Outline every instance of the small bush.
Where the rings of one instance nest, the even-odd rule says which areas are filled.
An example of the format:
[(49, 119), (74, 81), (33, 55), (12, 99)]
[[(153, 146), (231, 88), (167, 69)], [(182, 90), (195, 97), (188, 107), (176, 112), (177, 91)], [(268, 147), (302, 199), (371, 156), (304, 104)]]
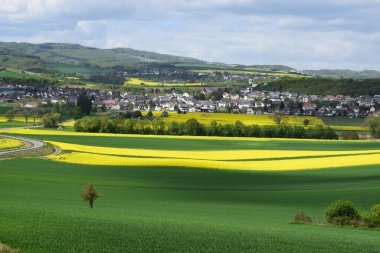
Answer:
[(362, 219), (358, 222), (355, 225), (355, 226), (360, 227), (374, 227), (374, 223), (375, 223), (372, 215), (371, 212), (363, 212), (361, 215)]
[(327, 208), (325, 212), (325, 214), (328, 223), (338, 225), (348, 225), (353, 224), (360, 219), (360, 215), (359, 212), (352, 202), (348, 200), (339, 200), (335, 202), (334, 202), (329, 206)]
[(310, 223), (312, 222), (312, 219), (303, 212), (299, 212), (294, 215), (293, 219), (295, 222)]
[(371, 227), (380, 227), (380, 204), (378, 204), (373, 206), (372, 207), (370, 211), (370, 212), (364, 214), (363, 217), (363, 221), (365, 222), (366, 226)]

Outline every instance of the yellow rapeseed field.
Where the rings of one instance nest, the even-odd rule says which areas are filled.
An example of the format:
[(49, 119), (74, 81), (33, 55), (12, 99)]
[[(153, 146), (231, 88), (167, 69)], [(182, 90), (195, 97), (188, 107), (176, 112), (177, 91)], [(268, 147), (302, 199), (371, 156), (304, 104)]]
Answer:
[(70, 121), (67, 121), (60, 124), (61, 126), (68, 127), (73, 127), (75, 122), (74, 120)]
[(18, 140), (7, 138), (0, 138), (0, 149), (7, 149), (16, 148), (22, 146), (23, 146), (23, 142)]
[[(17, 122), (25, 122), (25, 118), (23, 117), (14, 117), (12, 120), (12, 121)], [(3, 122), (8, 122), (8, 119), (4, 117), (0, 117), (0, 123)], [(33, 119), (34, 118), (30, 117), (28, 118), (28, 122), (33, 123)], [(40, 122), (41, 120), (41, 118), (36, 118), (36, 122)]]
[(148, 149), (118, 148), (82, 145), (68, 143), (56, 142), (50, 142), (63, 150), (78, 151), (84, 151), (87, 153), (93, 153), (107, 155), (111, 155), (141, 157), (149, 159), (150, 158), (174, 158), (198, 160), (227, 161), (263, 159), (293, 158), (302, 157), (333, 156), (346, 155), (371, 154), (376, 153), (380, 154), (380, 150), (343, 151), (310, 151), (288, 150), (233, 150), (211, 151), (193, 151), (195, 150), (179, 151), (166, 150)]
[(125, 81), (125, 85), (129, 85), (128, 84), (133, 85), (137, 85), (156, 86), (164, 86), (168, 87), (175, 86), (200, 86), (204, 84), (200, 83), (165, 83), (149, 81), (140, 79), (141, 78), (129, 78)]
[[(106, 166), (157, 166), (203, 168), (213, 169), (270, 171), (285, 170), (299, 170), (332, 168), (380, 164), (380, 150), (322, 151), (298, 150), (268, 150), (264, 149), (260, 150), (249, 150), (245, 149), (239, 150), (187, 150), (181, 151), (153, 149), (121, 148), (93, 146), (59, 142), (51, 142), (55, 145), (59, 146), (65, 152), (59, 155), (50, 155), (48, 158), (58, 162)], [(86, 133), (69, 132), (53, 130), (21, 129), (13, 129), (6, 132), (33, 135), (59, 135), (71, 137), (80, 136), (84, 136), (99, 137), (97, 136), (122, 138), (139, 137), (143, 141), (144, 138), (149, 138), (172, 139), (232, 140), (251, 141), (261, 146), (260, 142), (274, 141), (277, 139), (253, 138), (215, 137), (171, 136), (157, 136)], [(287, 142), (295, 141), (299, 142), (304, 141), (310, 145), (314, 142), (337, 142), (326, 140), (306, 140), (286, 139)], [(348, 141), (338, 141), (343, 143)]]
[(60, 162), (91, 165), (128, 166), (155, 166), (178, 167), (204, 168), (211, 169), (244, 170), (267, 171), (281, 171), (300, 170), (315, 169), (334, 168), (367, 165), (373, 165), (380, 164), (380, 154), (364, 155), (333, 157), (290, 159), (271, 161), (221, 161), (205, 160), (166, 158), (140, 158), (105, 155), (80, 152), (73, 152), (55, 156), (49, 156), (50, 159)]
[[(274, 125), (276, 124), (271, 115), (260, 115), (240, 114), (218, 113), (201, 113), (199, 112), (183, 114), (179, 114), (175, 112), (169, 112), (169, 117), (164, 117), (163, 120), (168, 122), (175, 121), (179, 122), (183, 122), (191, 118), (195, 118), (200, 122), (204, 124), (208, 124), (212, 121), (216, 121), (222, 124), (233, 124), (238, 120), (247, 125), (254, 125), (252, 124), (261, 125)], [(325, 126), (324, 122), (318, 117), (314, 117), (288, 116), (283, 118), (283, 123), (293, 125), (303, 126), (303, 121), (307, 118), (310, 122), (310, 126), (320, 125)], [(162, 113), (163, 112), (153, 112), (154, 117), (159, 117)]]

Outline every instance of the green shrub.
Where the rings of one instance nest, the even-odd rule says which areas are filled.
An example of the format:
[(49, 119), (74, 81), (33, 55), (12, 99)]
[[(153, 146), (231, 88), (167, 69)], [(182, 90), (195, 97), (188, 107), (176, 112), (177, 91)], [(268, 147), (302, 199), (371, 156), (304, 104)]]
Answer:
[(328, 223), (338, 225), (346, 225), (353, 224), (358, 220), (360, 219), (360, 215), (358, 210), (352, 202), (348, 200), (339, 200), (335, 202), (334, 202), (329, 206), (327, 208), (325, 212), (325, 214)]
[(293, 216), (293, 220), (296, 222), (307, 223), (311, 223), (312, 221), (312, 219), (303, 212), (299, 212), (297, 213)]
[(380, 204), (378, 204), (373, 206), (372, 206), (371, 210), (363, 215), (363, 220), (366, 226), (371, 227), (380, 227)]
[(371, 214), (374, 216), (377, 226), (380, 226), (380, 204), (379, 204), (372, 206), (371, 210)]
[(374, 227), (374, 220), (372, 215), (371, 212), (363, 212), (361, 215), (362, 219), (356, 224), (356, 226), (361, 227)]

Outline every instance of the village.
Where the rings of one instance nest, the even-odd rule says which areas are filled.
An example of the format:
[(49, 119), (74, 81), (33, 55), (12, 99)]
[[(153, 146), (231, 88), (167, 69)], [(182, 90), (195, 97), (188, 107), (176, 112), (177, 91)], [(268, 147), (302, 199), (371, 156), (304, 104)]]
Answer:
[[(68, 103), (75, 104), (79, 95), (83, 93), (92, 99), (93, 108), (103, 111), (112, 111), (116, 112), (130, 110), (149, 111), (175, 111), (179, 113), (198, 112), (205, 112), (209, 113), (226, 112), (238, 114), (279, 114), (300, 116), (341, 117), (355, 118), (366, 117), (380, 110), (380, 95), (355, 97), (340, 95), (330, 95), (326, 96), (299, 94), (284, 91), (280, 92), (258, 91), (253, 86), (242, 89), (235, 93), (224, 91), (220, 88), (213, 87), (200, 89), (196, 94), (172, 92), (171, 93), (155, 92), (143, 94), (135, 94), (131, 92), (120, 92), (114, 89), (110, 91), (104, 90), (96, 90), (67, 87), (51, 87), (41, 88), (26, 86), (1, 84), (0, 89), (0, 103), (21, 103), (24, 108), (35, 108), (40, 103), (45, 104)], [(214, 93), (221, 94), (219, 99), (215, 99)]]

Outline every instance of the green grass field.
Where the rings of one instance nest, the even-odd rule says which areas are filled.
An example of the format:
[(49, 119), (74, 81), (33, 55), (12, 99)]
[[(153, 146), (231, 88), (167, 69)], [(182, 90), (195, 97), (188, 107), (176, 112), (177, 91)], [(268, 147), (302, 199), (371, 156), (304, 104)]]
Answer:
[(110, 71), (111, 70), (106, 68), (92, 67), (88, 67), (79, 65), (71, 64), (60, 63), (52, 62), (48, 62), (47, 64), (46, 62), (46, 67), (50, 69), (64, 73), (76, 73), (82, 75), (90, 75), (100, 73), (105, 73)]
[(15, 105), (14, 103), (0, 103), (0, 117), (4, 116), (5, 113), (9, 110), (13, 109)]
[(322, 118), (323, 122), (327, 125), (344, 126), (364, 126), (365, 124), (365, 118), (357, 118), (339, 117), (324, 117)]
[(32, 126), (33, 124), (32, 122), (26, 123), (24, 122), (12, 121), (10, 122), (0, 122), (0, 129), (5, 128), (21, 127), (25, 127)]
[[(378, 252), (380, 231), (313, 225), (300, 225), (288, 224), (294, 212), (303, 211), (322, 222), (324, 208), (335, 199), (351, 199), (365, 208), (380, 201), (380, 174), (379, 165), (317, 170), (282, 172), (267, 172), (158, 167), (91, 166), (60, 163), (42, 158), (15, 158), (0, 161), (0, 242), (25, 252), (357, 252)], [(333, 150), (357, 150), (380, 149), (380, 142), (359, 142), (278, 140), (257, 142), (228, 139), (221, 140), (170, 138), (161, 137), (149, 138), (140, 137), (100, 136), (95, 138), (90, 136), (61, 136), (57, 130), (48, 135), (23, 135), (35, 138), (97, 146), (178, 150), (238, 150), (242, 149)], [(91, 180), (96, 184), (101, 196), (92, 210), (79, 198), (82, 185)]]
[(23, 73), (14, 71), (6, 70), (1, 70), (0, 73), (0, 77), (30, 77), (30, 75)]

